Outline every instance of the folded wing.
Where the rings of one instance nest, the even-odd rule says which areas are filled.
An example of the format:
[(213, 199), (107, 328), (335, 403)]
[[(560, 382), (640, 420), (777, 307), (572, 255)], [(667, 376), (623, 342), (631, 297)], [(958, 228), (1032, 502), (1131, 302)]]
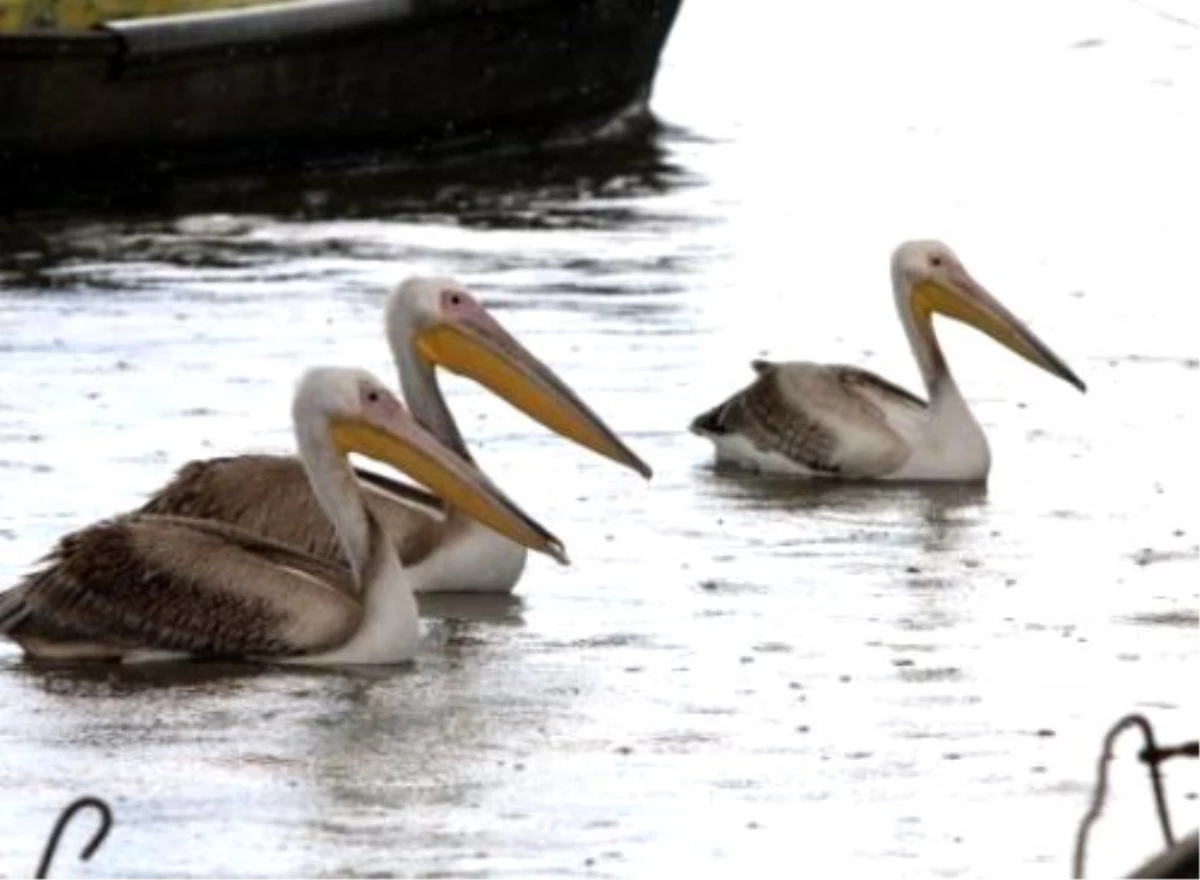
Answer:
[(355, 631), (363, 612), (347, 569), (219, 523), (136, 514), (90, 526), (62, 538), (41, 567), (0, 598), (0, 630), (22, 644), (54, 645), (64, 655), (74, 654), (72, 646), (90, 646), (88, 653), (121, 655), (132, 650), (154, 650), (208, 656), (285, 655), (319, 651), (338, 646)]
[(757, 380), (716, 407), (695, 418), (692, 431), (715, 440), (736, 435), (761, 452), (782, 456), (808, 472), (833, 476), (866, 478), (884, 475), (898, 468), (910, 455), (910, 447), (896, 427), (898, 419), (923, 415), (927, 405), (914, 395), (872, 373), (850, 366), (796, 362), (778, 363), (754, 361)]
[[(344, 553), (333, 526), (319, 506), (301, 462), (293, 456), (241, 455), (188, 462), (137, 511), (142, 514), (180, 516), (226, 523), (327, 560), (345, 564)], [(421, 561), (437, 545), (447, 510), (442, 500), (413, 486), (390, 479), (373, 471), (356, 468), (367, 504), (387, 534), (395, 541), (402, 563), (409, 567)]]

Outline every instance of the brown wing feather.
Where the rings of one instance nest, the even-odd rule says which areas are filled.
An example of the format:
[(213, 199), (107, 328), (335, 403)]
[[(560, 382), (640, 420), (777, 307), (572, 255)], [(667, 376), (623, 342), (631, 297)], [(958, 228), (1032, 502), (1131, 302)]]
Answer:
[(887, 400), (924, 410), (928, 408), (927, 402), (906, 389), (887, 380), (875, 373), (849, 365), (835, 365), (827, 368), (836, 374), (839, 381), (849, 391), (856, 393), (867, 391)]
[(905, 406), (926, 406), (919, 398), (866, 371), (842, 365), (827, 366), (801, 362), (775, 363), (757, 359), (751, 364), (758, 376), (750, 385), (692, 421), (692, 431), (703, 436), (740, 435), (761, 451), (777, 453), (816, 473), (854, 477), (876, 476), (896, 468), (908, 454), (907, 444), (892, 429), (881, 409), (864, 390), (902, 401)]
[[(873, 372), (855, 366), (842, 364), (826, 365), (802, 364), (806, 367), (816, 370), (826, 371), (835, 377), (849, 392), (858, 393), (863, 390), (877, 394), (884, 399), (894, 399), (898, 402), (925, 410), (928, 405), (926, 401), (901, 386), (897, 385)], [(752, 368), (757, 375), (769, 374), (778, 368), (788, 366), (787, 362), (776, 362), (763, 359), (756, 359), (751, 362)]]
[(289, 567), (323, 582), (343, 592), (357, 593), (359, 589), (350, 570), (336, 561), (319, 557), (265, 536), (252, 534), (234, 525), (218, 521), (174, 516), (154, 516), (156, 523), (165, 526), (173, 525), (201, 533), (206, 533), (219, 540), (227, 542), (247, 552), (256, 554), (275, 564)]
[[(227, 523), (313, 555), (345, 565), (346, 561), (333, 525), (321, 509), (300, 460), (291, 456), (243, 455), (190, 462), (180, 469), (170, 483), (156, 492), (137, 512), (144, 514), (181, 516)], [(372, 490), (364, 493), (365, 501), (395, 545), (403, 565), (410, 566), (420, 562), (436, 545), (442, 534), (442, 523), (413, 506), (441, 507), (441, 501), (419, 490), (373, 473), (368, 477), (359, 476)]]
[(69, 632), (75, 641), (89, 641), (126, 649), (153, 649), (211, 656), (284, 655), (326, 650), (343, 643), (360, 623), (362, 605), (342, 587), (322, 580), (330, 564), (235, 530), (179, 518), (133, 515), (92, 525), (62, 538), (43, 566), (4, 597), (8, 614), (2, 631), (18, 641), (53, 639)]

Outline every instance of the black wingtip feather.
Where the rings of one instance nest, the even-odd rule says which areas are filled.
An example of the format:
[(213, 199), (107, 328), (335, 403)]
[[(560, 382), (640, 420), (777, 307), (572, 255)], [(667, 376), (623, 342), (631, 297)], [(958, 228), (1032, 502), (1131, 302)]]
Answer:
[(7, 634), (12, 632), (27, 617), (29, 610), (24, 601), (23, 590), (18, 586), (0, 594), (0, 633)]
[(702, 436), (723, 435), (725, 431), (723, 420), (724, 405), (714, 408), (699, 415), (693, 419), (690, 425), (690, 432)]

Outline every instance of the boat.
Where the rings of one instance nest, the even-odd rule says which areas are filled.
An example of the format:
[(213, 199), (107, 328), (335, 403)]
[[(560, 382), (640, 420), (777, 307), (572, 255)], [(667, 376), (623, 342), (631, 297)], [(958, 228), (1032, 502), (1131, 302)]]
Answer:
[(402, 155), (418, 157), (497, 149), (526, 149), (600, 137), (650, 121), (649, 100), (660, 55), (683, 0), (148, 0), (0, 0), (0, 192), (2, 206), (6, 188), (47, 193), (84, 181), (120, 187), (148, 177), (214, 169), (242, 172)]

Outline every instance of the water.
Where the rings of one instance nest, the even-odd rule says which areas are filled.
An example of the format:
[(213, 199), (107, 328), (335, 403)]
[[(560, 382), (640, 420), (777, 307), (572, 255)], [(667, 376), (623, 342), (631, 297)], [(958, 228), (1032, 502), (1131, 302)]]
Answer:
[[(1200, 34), (1194, 8), (1182, 0), (754, 5), (688, 0), (670, 41), (653, 105), (665, 127), (643, 144), (533, 165), (515, 159), (414, 182), (393, 175), (313, 176), (274, 190), (200, 188), (136, 217), (45, 220), (5, 230), (0, 320), (0, 583), (13, 582), (62, 532), (137, 503), (189, 457), (289, 447), (288, 396), (300, 369), (315, 362), (358, 363), (393, 381), (379, 327), (383, 291), (409, 272), (454, 274), (479, 292), (503, 322), (572, 383), (656, 469), (649, 484), (557, 439), (464, 381), (447, 382), (448, 397), (483, 466), (566, 542), (574, 566), (533, 559), (513, 601), (426, 603), (430, 645), (414, 669), (352, 673), (223, 668), (86, 672), (30, 669), (0, 648), (1, 875), (27, 875), (60, 806), (87, 791), (111, 800), (118, 825), (91, 864), (71, 862), (82, 829), (71, 832), (56, 871), (87, 876), (386, 874), (701, 876), (868, 871), (889, 876), (1065, 875), (1104, 729), (1126, 711), (1148, 713), (1165, 743), (1194, 737), (1200, 715), (1194, 689), (1200, 532), (1195, 513), (1200, 368), (1191, 302), (1200, 292), (1195, 243), (1200, 197)], [(813, 488), (713, 473), (708, 446), (684, 431), (690, 418), (748, 380), (754, 356), (852, 361), (916, 388), (916, 373), (891, 307), (886, 259), (896, 241), (932, 235), (947, 239), (977, 277), (1036, 329), (1089, 383), (1084, 397), (960, 326), (940, 325), (948, 356), (991, 441), (995, 462), (988, 489)], [(1133, 741), (1119, 749), (1112, 796), (1089, 855), (1093, 874), (1127, 871), (1159, 844)], [(1166, 771), (1177, 831), (1197, 825), (1195, 769), (1178, 761)]]

